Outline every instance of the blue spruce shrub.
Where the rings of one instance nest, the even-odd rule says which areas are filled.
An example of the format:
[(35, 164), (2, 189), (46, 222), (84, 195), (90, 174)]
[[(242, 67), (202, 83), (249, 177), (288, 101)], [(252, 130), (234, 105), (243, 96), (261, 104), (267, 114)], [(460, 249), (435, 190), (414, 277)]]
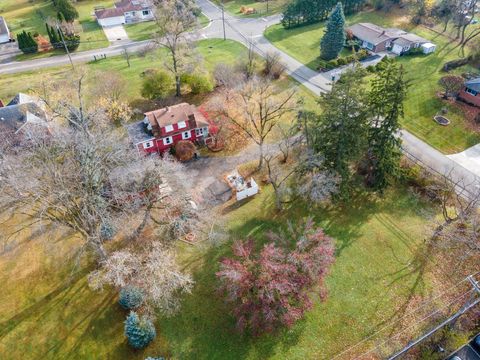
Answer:
[(119, 303), (124, 309), (129, 310), (136, 309), (142, 304), (144, 299), (143, 292), (139, 289), (135, 287), (131, 286), (126, 286), (120, 290), (119, 299)]
[(102, 223), (100, 229), (100, 235), (103, 240), (111, 240), (115, 234), (115, 231), (111, 224), (107, 223)]
[(128, 342), (133, 348), (138, 349), (143, 349), (156, 337), (156, 333), (155, 328), (152, 322), (148, 319), (144, 317), (140, 318), (135, 312), (131, 311), (127, 317), (125, 323), (125, 335), (127, 338)]

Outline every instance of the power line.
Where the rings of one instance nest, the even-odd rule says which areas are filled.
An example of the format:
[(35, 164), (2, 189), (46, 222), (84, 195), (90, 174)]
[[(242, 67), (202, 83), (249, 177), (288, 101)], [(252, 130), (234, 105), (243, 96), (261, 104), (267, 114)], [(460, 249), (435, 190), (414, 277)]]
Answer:
[[(463, 283), (467, 281), (467, 278), (465, 278), (440, 293), (433, 298), (428, 300), (421, 305), (407, 313), (401, 319), (395, 320), (390, 321), (387, 325), (385, 325), (381, 328), (372, 334), (358, 342), (352, 346), (334, 356), (333, 356), (332, 360), (337, 358), (346, 353), (356, 348), (372, 338), (395, 324), (406, 317), (412, 315), (442, 297), (449, 292)], [(480, 271), (472, 275), (475, 276), (480, 273)]]

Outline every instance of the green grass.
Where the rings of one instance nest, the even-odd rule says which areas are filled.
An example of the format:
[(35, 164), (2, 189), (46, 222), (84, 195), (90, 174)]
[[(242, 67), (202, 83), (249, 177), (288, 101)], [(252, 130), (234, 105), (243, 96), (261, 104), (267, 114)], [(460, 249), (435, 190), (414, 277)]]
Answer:
[[(272, 0), (268, 1), (268, 13), (267, 10), (267, 1), (243, 0), (232, 0), (228, 1), (224, 1), (225, 10), (230, 13), (237, 16), (246, 17), (259, 17), (271, 15), (281, 13), (286, 4), (287, 4), (292, 0)], [(242, 6), (249, 8), (254, 8), (256, 11), (256, 13), (248, 15), (242, 14), (240, 10)], [(222, 0), (214, 0), (218, 5), (222, 4)]]
[[(422, 55), (398, 57), (398, 61), (403, 64), (408, 78), (411, 82), (405, 106), (405, 117), (402, 122), (402, 126), (430, 144), (445, 153), (453, 153), (461, 151), (480, 142), (480, 134), (473, 131), (458, 108), (449, 105), (438, 98), (437, 94), (441, 89), (438, 84), (438, 80), (445, 74), (440, 71), (445, 62), (459, 57), (459, 53), (451, 39), (420, 26), (415, 27), (411, 25), (403, 15), (396, 10), (388, 14), (381, 12), (363, 12), (346, 18), (348, 24), (360, 22), (371, 22), (383, 26), (394, 26), (404, 28), (432, 41), (438, 46), (436, 52), (427, 56)], [(266, 30), (265, 36), (279, 48), (313, 69), (317, 69), (319, 62), (319, 44), (324, 32), (325, 23), (319, 23), (286, 31), (281, 25), (274, 25)], [(444, 106), (449, 110), (447, 117), (451, 120), (451, 124), (445, 128), (433, 122), (433, 118)], [(461, 68), (454, 71), (460, 73), (469, 69)]]
[[(24, 30), (33, 33), (37, 32), (48, 39), (45, 26), (48, 19), (56, 19), (56, 12), (51, 0), (2, 0), (0, 7), (0, 13), (6, 20), (10, 30), (14, 35)], [(113, 5), (113, 0), (84, 0), (75, 3), (75, 5), (79, 13), (79, 18), (75, 23), (76, 32), (81, 36), (81, 43), (77, 51), (82, 51), (105, 47), (109, 45), (102, 29), (97, 23), (95, 19), (92, 15), (95, 6), (103, 6), (108, 7)], [(30, 59), (53, 56), (60, 52), (52, 51), (52, 52), (29, 55), (19, 55), (18, 60)]]
[[(142, 80), (141, 73), (148, 69), (163, 68), (165, 60), (166, 54), (165, 50), (161, 49), (154, 53), (143, 57), (132, 55), (130, 58), (131, 67), (128, 66), (123, 56), (112, 57), (96, 62), (91, 62), (84, 65), (88, 70), (87, 85), (95, 86), (95, 71), (114, 71), (122, 75), (128, 82), (128, 91), (126, 95), (126, 100), (133, 101), (140, 98), (140, 91)], [(63, 79), (71, 70), (69, 66), (61, 66), (63, 67), (43, 69), (39, 71), (34, 71), (8, 75), (0, 75), (0, 99), (7, 100), (13, 97), (18, 92), (24, 92), (38, 87), (43, 79)], [(204, 57), (204, 64), (207, 69), (211, 71), (218, 62), (230, 63), (234, 63), (241, 57), (245, 55), (247, 51), (243, 45), (237, 42), (229, 40), (225, 41), (221, 40), (203, 40), (198, 42), (197, 47), (197, 51)]]
[[(269, 187), (264, 187), (260, 195), (240, 207), (232, 207), (227, 210), (228, 226), (234, 238), (253, 237), (261, 247), (266, 231), (284, 226), (287, 220), (294, 220), (310, 214), (336, 240), (337, 259), (327, 282), (329, 296), (326, 302), (316, 304), (306, 317), (290, 330), (280, 330), (278, 334), (252, 338), (239, 336), (233, 329), (234, 323), (216, 290), (215, 272), (218, 268), (218, 260), (229, 253), (229, 244), (204, 250), (180, 245), (183, 260), (191, 266), (196, 282), (194, 292), (185, 298), (181, 313), (173, 318), (159, 318), (156, 322), (158, 338), (144, 351), (132, 351), (126, 344), (123, 334), (123, 322), (125, 314), (116, 303), (116, 295), (112, 292), (94, 293), (87, 287), (86, 278), (89, 268), (82, 265), (77, 273), (71, 276), (72, 265), (65, 261), (64, 251), (76, 242), (65, 234), (57, 234), (66, 241), (47, 246), (45, 241), (31, 233), (30, 240), (19, 241), (16, 248), (0, 256), (0, 278), (5, 295), (0, 300), (0, 352), (5, 360), (25, 358), (60, 359), (143, 359), (148, 356), (167, 356), (176, 359), (303, 359), (328, 358), (374, 331), (382, 322), (398, 315), (407, 299), (429, 293), (432, 273), (420, 273), (414, 269), (415, 259), (425, 259), (421, 255), (426, 213), (431, 211), (428, 206), (420, 202), (402, 187), (388, 191), (383, 199), (368, 199), (363, 195), (356, 196), (346, 209), (317, 209), (298, 204), (279, 215), (272, 210), (272, 193)], [(429, 269), (433, 264), (426, 262), (425, 267)]]
[[(144, 22), (133, 24), (126, 24), (124, 27), (130, 39), (136, 41), (140, 41), (147, 40), (153, 38), (157, 31), (157, 27), (155, 21), (150, 21), (148, 22)], [(198, 27), (202, 28), (209, 24), (209, 19), (202, 13), (198, 18)]]

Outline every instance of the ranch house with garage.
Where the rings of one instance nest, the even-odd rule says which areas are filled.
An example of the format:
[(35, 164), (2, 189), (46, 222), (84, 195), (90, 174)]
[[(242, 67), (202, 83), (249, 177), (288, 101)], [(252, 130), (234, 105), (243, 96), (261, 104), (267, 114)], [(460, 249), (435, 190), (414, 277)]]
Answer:
[(206, 144), (209, 140), (209, 124), (204, 114), (193, 105), (186, 103), (182, 103), (177, 105), (171, 106), (145, 113), (145, 116), (143, 120), (127, 126), (127, 130), (130, 138), (139, 151), (147, 153), (162, 153), (174, 146), (180, 141), (185, 140), (200, 144)]
[(154, 16), (153, 3), (149, 0), (123, 0), (114, 4), (114, 8), (109, 8), (99, 7), (95, 8), (95, 15), (98, 23), (103, 27), (113, 26), (153, 20)]
[(371, 23), (357, 23), (346, 29), (347, 34), (347, 38), (352, 38), (358, 40), (360, 46), (374, 53), (387, 52), (391, 52), (397, 55), (402, 55), (414, 49), (420, 49), (422, 53), (427, 54), (431, 53), (435, 51), (436, 46), (425, 39), (415, 34), (406, 32), (403, 30), (395, 28), (384, 28)]

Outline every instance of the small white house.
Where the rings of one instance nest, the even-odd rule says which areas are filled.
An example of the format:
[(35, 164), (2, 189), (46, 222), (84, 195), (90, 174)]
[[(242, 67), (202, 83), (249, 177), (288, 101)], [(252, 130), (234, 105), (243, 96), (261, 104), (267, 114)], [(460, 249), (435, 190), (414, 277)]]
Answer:
[(10, 31), (9, 30), (6, 22), (4, 18), (0, 16), (0, 44), (5, 43), (7, 43), (11, 41)]
[(95, 9), (95, 14), (97, 21), (102, 27), (106, 27), (140, 22), (153, 20), (154, 17), (153, 6), (150, 0), (123, 0), (116, 3), (113, 8), (106, 8), (100, 7)]
[(436, 45), (432, 43), (425, 43), (421, 45), (422, 50), (424, 54), (429, 54), (434, 52), (436, 48)]

